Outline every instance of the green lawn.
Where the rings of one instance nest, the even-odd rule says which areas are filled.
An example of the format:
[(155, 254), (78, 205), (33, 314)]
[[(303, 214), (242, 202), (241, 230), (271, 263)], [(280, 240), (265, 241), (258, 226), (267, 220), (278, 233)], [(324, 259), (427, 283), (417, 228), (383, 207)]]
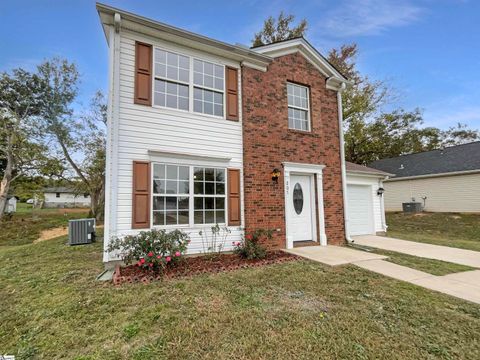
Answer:
[(387, 213), (387, 217), (388, 231), (387, 236), (409, 240), (473, 250), (480, 251), (480, 214), (437, 213), (404, 214), (402, 213)]
[(75, 209), (76, 212), (69, 212), (69, 209), (32, 209), (31, 205), (20, 202), (17, 206), (17, 213), (14, 213), (11, 219), (6, 218), (0, 222), (0, 246), (6, 246), (30, 244), (39, 237), (41, 231), (44, 230), (68, 225), (68, 220), (86, 217), (88, 210), (79, 210)]
[(160, 283), (126, 285), (119, 288), (93, 280), (102, 271), (101, 244), (72, 247), (65, 245), (65, 237), (36, 244), (0, 247), (0, 353), (16, 354), (18, 359), (241, 359), (309, 359), (313, 358), (364, 359), (480, 359), (480, 306), (385, 277), (351, 266), (333, 268), (307, 261), (302, 261)]
[(387, 261), (400, 265), (408, 267), (434, 275), (439, 276), (466, 271), (471, 271), (477, 269), (468, 266), (432, 259), (423, 258), (401, 253), (362, 246), (350, 245), (356, 249), (365, 250), (378, 254), (388, 256)]

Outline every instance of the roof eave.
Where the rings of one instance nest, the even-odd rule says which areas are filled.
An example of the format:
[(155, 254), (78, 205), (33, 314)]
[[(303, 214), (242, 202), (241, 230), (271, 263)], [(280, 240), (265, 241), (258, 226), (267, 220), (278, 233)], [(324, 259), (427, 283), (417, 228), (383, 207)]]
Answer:
[(122, 10), (103, 4), (97, 2), (96, 7), (106, 34), (107, 34), (106, 27), (114, 25), (114, 14), (119, 14), (122, 20), (121, 28), (141, 33), (145, 35), (169, 41), (215, 54), (243, 63), (244, 65), (266, 70), (267, 65), (272, 61), (272, 58), (266, 55), (258, 53), (252, 50), (219, 41), (153, 20)]
[(381, 178), (389, 178), (395, 175), (388, 173), (379, 173), (381, 172), (376, 173), (367, 171), (351, 170), (346, 170), (347, 174), (358, 175), (363, 176), (367, 176)]
[(464, 175), (468, 175), (480, 173), (480, 169), (476, 169), (474, 170), (456, 171), (441, 173), (425, 174), (421, 175), (409, 176), (393, 177), (388, 180), (390, 181), (394, 181), (411, 180), (427, 178), (440, 177), (455, 176)]

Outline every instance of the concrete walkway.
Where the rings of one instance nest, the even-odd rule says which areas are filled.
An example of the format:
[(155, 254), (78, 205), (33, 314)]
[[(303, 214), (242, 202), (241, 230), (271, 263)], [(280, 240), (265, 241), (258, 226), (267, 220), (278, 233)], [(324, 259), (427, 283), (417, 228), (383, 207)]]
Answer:
[(480, 270), (469, 271), (441, 276), (437, 276), (396, 264), (383, 260), (373, 260), (364, 262), (354, 263), (355, 265), (365, 269), (371, 271), (399, 280), (405, 281), (425, 288), (443, 293), (465, 300), (480, 304)]
[(480, 268), (480, 252), (455, 248), (410, 241), (372, 235), (365, 235), (363, 236), (357, 236), (353, 237), (355, 244), (387, 250), (425, 258), (440, 260), (463, 265)]
[(389, 277), (453, 296), (459, 298), (480, 304), (480, 270), (469, 271), (441, 276), (437, 276), (407, 267), (396, 264), (386, 261), (388, 257), (350, 248), (345, 246), (308, 246), (285, 250), (290, 253), (315, 261), (332, 266), (348, 264), (352, 264), (367, 270), (381, 274)]
[(353, 249), (345, 246), (329, 246), (311, 246), (301, 247), (285, 250), (286, 252), (306, 258), (315, 261), (332, 266), (335, 266), (371, 260), (379, 260), (389, 258), (386, 256)]

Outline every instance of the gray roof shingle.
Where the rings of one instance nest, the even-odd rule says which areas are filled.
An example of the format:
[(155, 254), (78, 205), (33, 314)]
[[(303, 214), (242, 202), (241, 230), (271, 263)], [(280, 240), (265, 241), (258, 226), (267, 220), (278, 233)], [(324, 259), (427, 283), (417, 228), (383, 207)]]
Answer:
[(392, 174), (376, 169), (372, 168), (346, 161), (345, 163), (346, 165), (346, 171), (348, 172), (352, 172), (369, 174), (383, 176), (388, 176), (392, 175)]
[(480, 141), (454, 146), (442, 149), (405, 155), (393, 158), (382, 159), (369, 164), (369, 166), (380, 170), (395, 174), (395, 178), (440, 174), (454, 172), (469, 171), (480, 170)]

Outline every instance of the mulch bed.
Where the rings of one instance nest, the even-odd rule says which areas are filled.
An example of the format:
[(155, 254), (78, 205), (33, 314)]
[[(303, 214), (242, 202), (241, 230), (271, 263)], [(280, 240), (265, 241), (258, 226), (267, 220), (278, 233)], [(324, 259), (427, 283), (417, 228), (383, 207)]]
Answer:
[(292, 261), (299, 260), (300, 257), (281, 251), (270, 251), (264, 259), (259, 259), (249, 260), (241, 258), (237, 255), (233, 254), (225, 254), (205, 256), (187, 257), (180, 263), (173, 267), (169, 267), (160, 273), (155, 273), (144, 270), (134, 265), (130, 265), (125, 267), (116, 267), (113, 277), (113, 284), (118, 285), (125, 283), (131, 283), (140, 282), (147, 284), (156, 280), (183, 278), (203, 274), (217, 273), (231, 271), (244, 268), (251, 268)]

